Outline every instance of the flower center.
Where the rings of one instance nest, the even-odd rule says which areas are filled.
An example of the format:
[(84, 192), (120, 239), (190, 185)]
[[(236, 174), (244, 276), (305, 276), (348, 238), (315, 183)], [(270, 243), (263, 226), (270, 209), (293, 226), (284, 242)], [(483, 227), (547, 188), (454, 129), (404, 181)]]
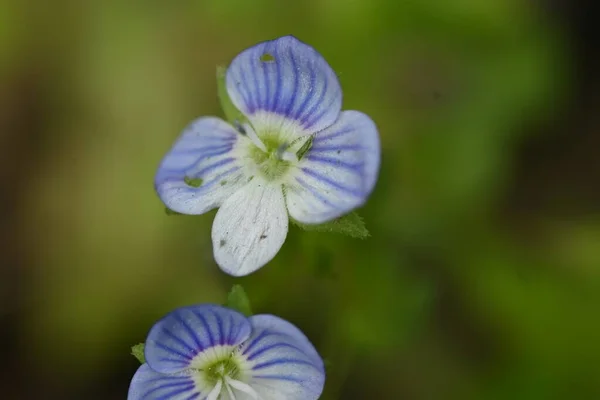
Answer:
[(259, 171), (266, 179), (271, 181), (281, 178), (288, 170), (293, 160), (286, 152), (288, 145), (285, 143), (280, 143), (275, 135), (264, 135), (261, 141), (264, 146), (264, 149), (256, 145), (251, 146), (250, 151), (250, 156), (256, 165)]
[(228, 358), (216, 361), (204, 367), (201, 371), (203, 372), (205, 380), (212, 385), (216, 385), (220, 381), (228, 377), (232, 379), (238, 380), (240, 376), (240, 370), (239, 366), (233, 358), (229, 357)]

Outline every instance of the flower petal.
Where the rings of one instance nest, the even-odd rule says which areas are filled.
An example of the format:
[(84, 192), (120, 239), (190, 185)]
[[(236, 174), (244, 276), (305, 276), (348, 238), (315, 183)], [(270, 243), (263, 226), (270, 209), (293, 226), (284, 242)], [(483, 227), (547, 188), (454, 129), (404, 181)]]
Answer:
[(277, 317), (268, 315), (260, 315), (249, 318), (254, 329), (251, 336), (240, 349), (241, 356), (245, 358), (248, 369), (245, 373), (248, 377), (250, 386), (264, 399), (310, 400), (319, 398), (324, 386), (325, 374), (322, 360), (308, 339), (295, 326)]
[[(155, 178), (155, 188), (160, 198), (168, 208), (180, 213), (189, 214), (201, 214), (221, 205), (223, 201), (238, 189), (245, 183), (241, 153), (242, 141), (249, 141), (231, 126), (221, 119), (213, 117), (203, 117), (194, 121), (185, 129), (172, 148), (162, 161)], [(197, 180), (200, 185), (196, 187), (187, 183), (188, 179)]]
[(295, 342), (298, 347), (303, 351), (306, 356), (310, 357), (314, 364), (324, 371), (324, 366), (323, 361), (313, 345), (300, 329), (291, 323), (283, 319), (273, 315), (263, 314), (250, 316), (249, 320), (254, 330), (258, 329), (272, 331), (290, 336)]
[(368, 116), (357, 111), (343, 111), (334, 125), (317, 134), (310, 149), (299, 162), (297, 171), (284, 186), (288, 211), (291, 217), (300, 222), (318, 224), (341, 216), (364, 203), (372, 191), (377, 179), (380, 162), (380, 143), (376, 126)]
[(233, 60), (227, 71), (226, 80), (228, 93), (235, 106), (248, 117), (257, 130), (270, 127), (280, 127), (288, 121), (294, 121), (302, 128), (312, 133), (317, 132), (331, 125), (337, 118), (341, 110), (342, 94), (337, 76), (325, 60), (315, 49), (292, 36), (285, 36), (274, 40), (261, 43), (242, 52)]
[(246, 186), (227, 199), (218, 211), (213, 224), (212, 233), (213, 247), (215, 260), (224, 271), (233, 276), (243, 276), (249, 274), (263, 266), (273, 258), (279, 250), (284, 242), (288, 231), (288, 218), (283, 195), (281, 185), (268, 182), (259, 176), (255, 176)]
[(201, 398), (201, 394), (194, 381), (187, 373), (183, 372), (175, 374), (162, 374), (157, 372), (150, 368), (148, 364), (143, 364), (136, 372), (130, 384), (127, 400), (192, 400)]
[(199, 305), (179, 308), (172, 312), (156, 323), (150, 331), (145, 345), (145, 357), (151, 368), (162, 373), (173, 373), (181, 371), (189, 367), (195, 356), (211, 348), (222, 348), (226, 346), (236, 346), (243, 342), (250, 334), (251, 326), (247, 319), (240, 313), (217, 305)]

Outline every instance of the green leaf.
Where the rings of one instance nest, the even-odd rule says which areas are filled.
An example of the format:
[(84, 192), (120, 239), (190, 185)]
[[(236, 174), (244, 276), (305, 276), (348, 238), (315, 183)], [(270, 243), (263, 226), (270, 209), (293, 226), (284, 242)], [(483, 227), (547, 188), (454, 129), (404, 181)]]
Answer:
[(225, 81), (227, 67), (217, 66), (216, 74), (217, 78), (217, 91), (220, 104), (226, 119), (239, 130), (242, 123), (247, 122), (246, 118), (236, 107), (232, 102), (228, 94), (226, 86), (226, 79)]
[(294, 220), (290, 220), (297, 226), (307, 231), (309, 231), (339, 233), (355, 238), (364, 239), (370, 236), (370, 234), (366, 227), (363, 219), (355, 211), (334, 220), (321, 224), (316, 225), (308, 224), (304, 224)]
[(145, 345), (144, 343), (140, 343), (131, 347), (131, 354), (142, 364), (146, 363), (144, 353)]
[(249, 299), (245, 291), (241, 285), (237, 284), (232, 286), (232, 288), (227, 297), (227, 300), (225, 306), (237, 311), (248, 317), (252, 315), (252, 312)]

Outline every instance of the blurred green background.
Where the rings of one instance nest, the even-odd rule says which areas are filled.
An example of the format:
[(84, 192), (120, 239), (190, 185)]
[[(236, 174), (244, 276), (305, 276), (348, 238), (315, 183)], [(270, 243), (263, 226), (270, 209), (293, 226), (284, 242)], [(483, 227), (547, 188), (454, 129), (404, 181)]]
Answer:
[[(129, 354), (130, 346), (144, 340), (150, 325), (175, 307), (202, 302), (223, 302), (233, 282), (244, 284), (256, 312), (277, 314), (302, 328), (329, 363), (324, 399), (600, 399), (600, 163), (598, 59), (586, 40), (584, 2), (496, 0), (315, 0), (288, 2), (265, 0), (0, 1), (0, 238), (0, 338), (3, 342), (0, 387), (3, 399), (124, 399), (137, 363)], [(221, 273), (212, 258), (210, 228), (214, 214), (192, 217), (168, 217), (152, 188), (157, 164), (187, 123), (200, 115), (221, 115), (216, 97), (215, 66), (226, 64), (239, 52), (255, 43), (291, 33), (319, 50), (338, 74), (344, 91), (344, 109), (358, 109), (370, 115), (380, 127), (383, 159), (379, 182), (369, 202), (360, 212), (373, 236), (363, 241), (332, 234), (302, 232), (293, 226), (282, 250), (270, 264), (251, 276), (235, 280)]]

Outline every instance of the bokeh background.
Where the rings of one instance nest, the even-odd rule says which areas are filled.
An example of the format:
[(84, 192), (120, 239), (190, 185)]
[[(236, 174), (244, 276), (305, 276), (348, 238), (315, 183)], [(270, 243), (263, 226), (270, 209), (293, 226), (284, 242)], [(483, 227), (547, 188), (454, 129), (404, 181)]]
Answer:
[[(131, 345), (143, 341), (152, 323), (175, 307), (201, 302), (223, 302), (233, 282), (244, 284), (256, 312), (270, 312), (292, 321), (304, 330), (329, 364), (324, 399), (600, 399), (600, 92), (598, 48), (593, 38), (597, 28), (590, 1), (459, 0), (316, 0), (285, 2), (273, 0), (143, 0), (68, 1), (0, 0), (0, 340), (0, 396), (4, 399), (125, 399), (129, 382), (138, 364), (129, 353)], [(200, 115), (221, 115), (216, 97), (215, 65), (226, 65), (238, 52), (258, 42), (290, 33), (318, 48), (339, 75), (344, 92), (344, 109), (360, 109), (373, 117), (380, 129), (383, 151), (382, 169), (376, 191), (361, 212), (372, 235), (363, 241), (332, 234), (305, 232), (293, 227), (280, 254), (254, 275), (236, 280), (221, 273), (212, 258), (210, 228), (214, 213), (193, 217), (167, 216), (153, 189), (153, 178), (159, 161), (188, 122)]]

